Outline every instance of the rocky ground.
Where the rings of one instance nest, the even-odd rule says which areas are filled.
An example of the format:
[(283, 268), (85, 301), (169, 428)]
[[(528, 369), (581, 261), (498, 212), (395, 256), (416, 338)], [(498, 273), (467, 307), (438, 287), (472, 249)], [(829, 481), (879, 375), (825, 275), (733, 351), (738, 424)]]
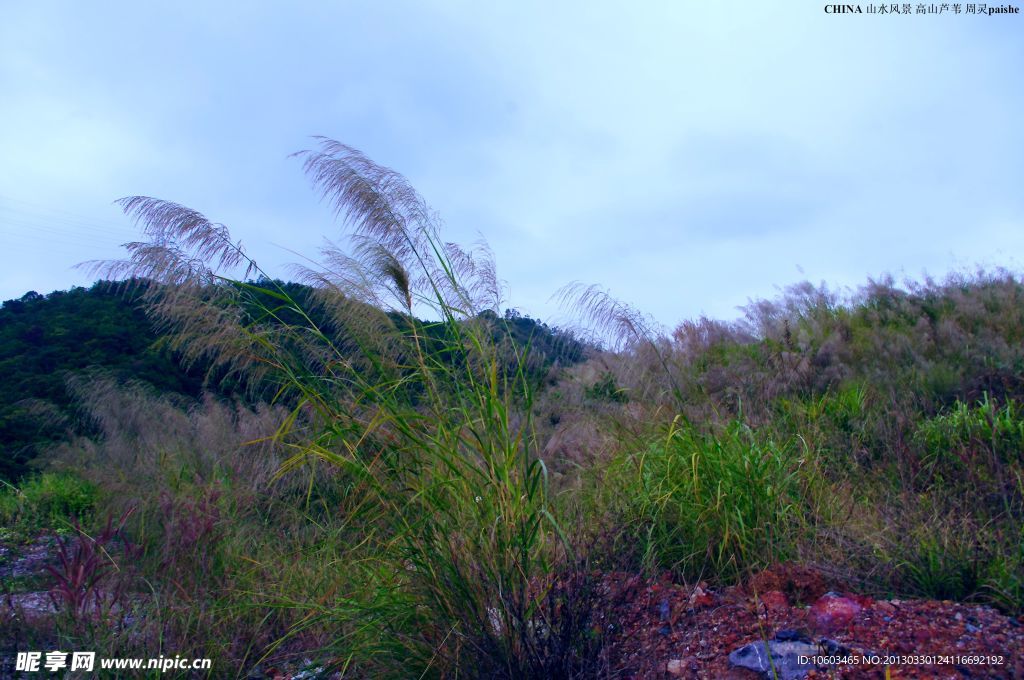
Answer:
[(57, 540), (52, 537), (42, 536), (34, 541), (26, 544), (0, 540), (0, 623), (8, 621), (15, 617), (16, 612), (31, 617), (53, 613), (53, 603), (47, 591), (50, 580), (46, 567), (56, 563)]
[[(734, 679), (772, 677), (772, 666), (780, 678), (1024, 678), (1024, 628), (1021, 620), (1004, 616), (990, 607), (941, 601), (891, 599), (882, 601), (847, 592), (829, 592), (827, 580), (808, 568), (784, 567), (764, 572), (743, 587), (712, 590), (703, 585), (691, 587), (639, 579), (628, 575), (612, 575), (605, 578), (606, 593), (617, 604), (607, 616), (610, 624), (622, 626), (611, 651), (610, 665), (629, 678), (699, 678)], [(799, 656), (818, 657), (821, 665), (795, 663)], [(768, 664), (766, 650), (781, 652)]]
[[(785, 566), (762, 572), (741, 587), (713, 589), (704, 584), (688, 586), (619, 573), (599, 575), (595, 592), (597, 610), (602, 612), (595, 625), (608, 641), (602, 665), (609, 676), (621, 678), (709, 678), (729, 680), (776, 677), (791, 680), (806, 678), (1024, 678), (1024, 627), (1021, 620), (1008, 617), (987, 606), (940, 601), (891, 599), (881, 601), (843, 590), (809, 567)], [(0, 631), (53, 615), (54, 605), (46, 590), (48, 563), (54, 563), (55, 539), (42, 537), (32, 543), (14, 546), (0, 542)], [(268, 668), (263, 677), (281, 679), (317, 676), (303, 671)]]

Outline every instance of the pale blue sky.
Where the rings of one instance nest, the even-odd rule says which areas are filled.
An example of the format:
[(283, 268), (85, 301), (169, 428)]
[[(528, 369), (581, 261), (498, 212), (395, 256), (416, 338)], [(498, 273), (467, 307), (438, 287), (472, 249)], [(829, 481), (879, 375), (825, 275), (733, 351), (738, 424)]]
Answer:
[(446, 221), (446, 236), (463, 243), (485, 236), (510, 287), (510, 305), (554, 323), (560, 318), (550, 296), (569, 281), (599, 283), (668, 325), (701, 314), (733, 319), (737, 306), (804, 278), (846, 287), (886, 272), (915, 277), (976, 264), (1021, 267), (1024, 235), (1024, 17), (829, 15), (811, 2), (355, 2), (338, 0), (295, 3), (5, 2), (0, 15), (0, 300), (89, 282), (73, 263), (120, 256), (119, 244), (136, 236), (112, 200), (140, 193), (183, 203), (230, 227), (264, 266), (285, 278), (292, 250), (312, 254), (324, 235), (339, 235), (290, 153), (310, 146), (314, 134), (335, 138), (406, 175)]

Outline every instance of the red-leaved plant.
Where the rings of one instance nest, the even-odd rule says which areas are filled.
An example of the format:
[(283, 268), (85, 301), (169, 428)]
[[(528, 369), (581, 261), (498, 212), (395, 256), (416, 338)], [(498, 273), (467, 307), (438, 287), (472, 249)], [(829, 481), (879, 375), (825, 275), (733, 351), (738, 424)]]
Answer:
[(127, 539), (121, 531), (131, 513), (131, 509), (123, 513), (115, 528), (112, 515), (108, 515), (105, 526), (93, 536), (89, 535), (75, 519), (73, 525), (75, 534), (69, 538), (56, 537), (59, 565), (46, 567), (56, 581), (49, 591), (49, 595), (57, 611), (67, 613), (74, 621), (86, 618), (106, 619), (123, 607), (126, 593), (131, 581), (130, 574), (113, 559), (112, 552), (120, 552), (124, 564), (133, 563), (140, 553), (140, 548)]

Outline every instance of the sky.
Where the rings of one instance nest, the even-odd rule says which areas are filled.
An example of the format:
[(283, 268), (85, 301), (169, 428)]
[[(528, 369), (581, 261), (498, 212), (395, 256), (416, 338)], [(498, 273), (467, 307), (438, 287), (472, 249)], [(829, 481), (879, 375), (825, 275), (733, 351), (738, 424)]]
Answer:
[(92, 282), (76, 262), (122, 257), (121, 244), (140, 236), (113, 201), (134, 194), (180, 202), (227, 226), (269, 273), (288, 279), (288, 264), (315, 255), (324, 238), (343, 239), (341, 228), (312, 190), (292, 152), (314, 147), (314, 134), (337, 139), (404, 175), (444, 220), (444, 238), (466, 244), (486, 238), (508, 289), (508, 306), (553, 324), (568, 322), (553, 295), (572, 281), (598, 285), (670, 327), (689, 317), (737, 318), (739, 307), (802, 280), (853, 288), (883, 274), (914, 278), (981, 266), (1021, 270), (1024, 241), (1024, 16), (832, 14), (815, 2), (517, 2), (309, 0), (302, 2), (52, 2), (0, 3), (0, 300)]

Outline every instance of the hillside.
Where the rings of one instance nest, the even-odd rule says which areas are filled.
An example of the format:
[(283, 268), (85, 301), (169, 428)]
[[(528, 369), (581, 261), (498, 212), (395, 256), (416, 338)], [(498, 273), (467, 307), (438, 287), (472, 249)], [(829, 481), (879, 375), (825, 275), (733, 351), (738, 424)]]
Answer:
[[(344, 145), (321, 139), (321, 150), (303, 152), (307, 174), (352, 230), (348, 250), (329, 244), (296, 284), (270, 279), (223, 227), (178, 204), (141, 196), (121, 201), (150, 241), (132, 243), (121, 275), (152, 280), (137, 301), (161, 333), (148, 337), (137, 311), (90, 290), (29, 298), (4, 307), (5, 337), (21, 360), (7, 361), (26, 394), (61, 405), (61, 383), (89, 429), (47, 450), (46, 470), (0, 492), (0, 565), (7, 604), (0, 645), (18, 650), (88, 646), (111, 656), (154, 657), (166, 651), (213, 661), (216, 677), (724, 677), (772, 644), (781, 649), (901, 653), (873, 666), (868, 677), (954, 677), (967, 662), (972, 677), (1012, 677), (1024, 606), (1024, 285), (1015, 272), (981, 271), (916, 282), (872, 280), (856, 292), (800, 283), (773, 300), (752, 301), (739, 321), (690, 320), (670, 331), (597, 287), (572, 286), (563, 297), (603, 342), (603, 350), (502, 307), (501, 286), (487, 248), (464, 249), (441, 238), (439, 219), (402, 177)], [(140, 338), (151, 337), (223, 393), (187, 398), (194, 383), (155, 362), (167, 360)], [(852, 664), (831, 663), (789, 676), (860, 674)], [(59, 369), (105, 363), (113, 368), (61, 377)], [(68, 297), (96, 310), (85, 319)]]
[[(175, 395), (196, 401), (206, 389), (225, 399), (241, 398), (248, 403), (274, 394), (257, 387), (255, 396), (231, 376), (211, 370), (209, 362), (201, 360), (184, 368), (181, 356), (170, 348), (168, 334), (159, 330), (145, 312), (141, 301), (147, 286), (99, 281), (88, 289), (80, 287), (42, 295), (31, 290), (19, 299), (5, 301), (0, 309), (0, 375), (6, 388), (0, 395), (0, 480), (17, 480), (31, 469), (31, 462), (41, 453), (74, 434), (96, 434), (95, 425), (82, 415), (68, 386), (69, 377), (91, 371), (120, 382), (132, 381), (148, 385), (158, 394)], [(586, 346), (567, 334), (513, 310), (507, 310), (503, 320), (513, 344), (523, 349), (529, 344), (536, 378), (556, 362), (566, 366), (582, 360)], [(309, 303), (309, 286), (279, 282), (301, 304)], [(281, 323), (294, 322), (294, 318), (282, 313)]]
[(31, 460), (42, 450), (63, 439), (67, 430), (75, 428), (77, 419), (72, 397), (65, 388), (68, 373), (99, 367), (117, 378), (144, 381), (160, 391), (198, 397), (202, 387), (202, 372), (183, 370), (170, 354), (157, 347), (158, 334), (126, 289), (99, 282), (89, 289), (79, 288), (42, 295), (35, 292), (27, 293), (19, 299), (6, 301), (0, 309), (0, 375), (6, 388), (0, 395), (0, 479), (16, 479), (25, 473)]

